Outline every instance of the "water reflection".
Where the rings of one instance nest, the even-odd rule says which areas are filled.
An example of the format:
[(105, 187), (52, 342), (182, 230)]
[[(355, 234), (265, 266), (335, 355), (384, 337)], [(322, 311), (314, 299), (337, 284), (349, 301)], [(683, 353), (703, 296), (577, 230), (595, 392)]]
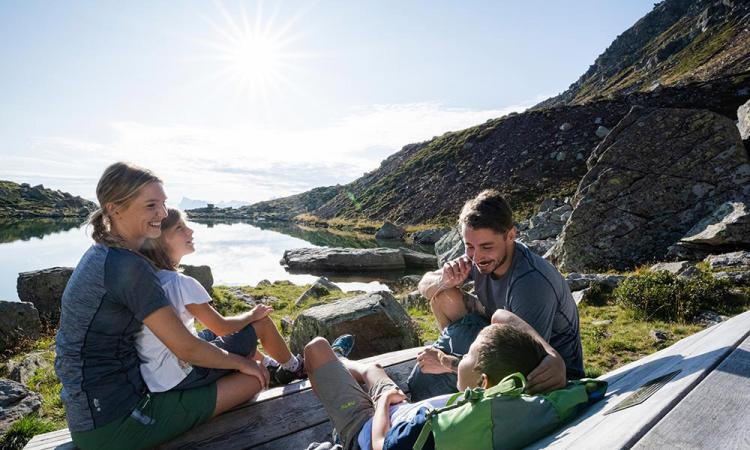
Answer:
[(27, 241), (33, 238), (41, 238), (47, 235), (66, 231), (71, 229), (80, 227), (85, 220), (81, 218), (76, 218), (54, 219), (50, 218), (30, 219), (4, 219), (0, 220), (0, 244), (13, 242), (18, 240)]

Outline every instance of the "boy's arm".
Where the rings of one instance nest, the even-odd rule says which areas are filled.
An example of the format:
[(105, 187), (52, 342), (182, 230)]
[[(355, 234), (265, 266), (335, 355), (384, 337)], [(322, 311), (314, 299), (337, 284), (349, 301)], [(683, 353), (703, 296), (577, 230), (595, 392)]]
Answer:
[(383, 394), (376, 402), (372, 425), (372, 432), (371, 437), (373, 450), (382, 450), (386, 435), (391, 428), (390, 415), (390, 406), (404, 401), (406, 397), (404, 393), (399, 389), (391, 389)]
[(250, 311), (231, 317), (225, 317), (218, 312), (208, 303), (200, 304), (187, 304), (186, 309), (204, 325), (218, 336), (223, 336), (240, 331), (247, 325), (264, 317), (272, 311), (272, 308), (264, 305), (258, 305)]

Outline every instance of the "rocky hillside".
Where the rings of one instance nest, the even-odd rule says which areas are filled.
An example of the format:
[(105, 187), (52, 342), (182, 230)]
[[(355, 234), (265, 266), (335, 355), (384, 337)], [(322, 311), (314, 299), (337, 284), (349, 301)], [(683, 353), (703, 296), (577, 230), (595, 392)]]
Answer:
[(672, 86), (707, 80), (750, 70), (750, 3), (744, 0), (666, 0), (656, 4), (652, 11), (615, 39), (580, 78), (564, 92), (539, 104), (537, 108), (585, 103), (593, 100), (640, 91), (652, 91), (664, 86)]
[[(653, 11), (616, 39), (587, 72), (568, 91), (523, 113), (509, 115), (457, 132), (450, 132), (426, 142), (408, 145), (382, 162), (380, 167), (338, 190), (331, 199), (319, 205), (298, 203), (306, 194), (273, 201), (280, 204), (288, 200), (298, 206), (295, 210), (315, 215), (323, 219), (343, 218), (350, 219), (389, 220), (406, 224), (452, 222), (464, 201), (485, 188), (497, 188), (508, 196), (520, 219), (530, 217), (545, 198), (563, 198), (574, 194), (579, 183), (588, 170), (586, 163), (593, 151), (634, 106), (709, 110), (736, 121), (738, 107), (750, 98), (750, 55), (748, 2), (731, 2), (667, 0), (656, 5)], [(259, 203), (247, 209), (261, 208)]]
[(9, 181), (0, 180), (0, 218), (50, 217), (85, 217), (97, 208), (96, 204), (86, 199), (63, 192), (46, 188), (42, 185), (32, 186), (25, 183), (19, 184)]

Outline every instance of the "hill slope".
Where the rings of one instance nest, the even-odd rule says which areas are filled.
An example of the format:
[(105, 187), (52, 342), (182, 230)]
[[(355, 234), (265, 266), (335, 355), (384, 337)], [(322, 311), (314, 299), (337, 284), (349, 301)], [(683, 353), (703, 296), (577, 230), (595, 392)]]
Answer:
[(84, 217), (97, 208), (96, 204), (88, 200), (57, 190), (47, 189), (42, 185), (34, 186), (24, 183), (20, 184), (10, 181), (0, 180), (0, 218), (43, 217)]

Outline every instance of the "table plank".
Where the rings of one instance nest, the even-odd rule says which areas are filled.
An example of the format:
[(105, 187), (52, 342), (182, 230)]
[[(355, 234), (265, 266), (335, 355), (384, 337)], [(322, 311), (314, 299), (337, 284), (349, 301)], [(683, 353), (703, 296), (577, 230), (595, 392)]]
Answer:
[(750, 338), (747, 338), (714, 370), (633, 447), (637, 449), (666, 448), (695, 449), (713, 448), (718, 449), (750, 449), (750, 408), (747, 403), (750, 399)]
[[(709, 373), (729, 355), (750, 333), (750, 313), (749, 311), (680, 341), (673, 346), (600, 377), (610, 383), (607, 398), (592, 406), (585, 414), (546, 438), (533, 444), (528, 448), (564, 448), (589, 449), (630, 447), (663, 417)], [(605, 416), (604, 413), (648, 381), (677, 369), (682, 370), (676, 377), (642, 404)]]

